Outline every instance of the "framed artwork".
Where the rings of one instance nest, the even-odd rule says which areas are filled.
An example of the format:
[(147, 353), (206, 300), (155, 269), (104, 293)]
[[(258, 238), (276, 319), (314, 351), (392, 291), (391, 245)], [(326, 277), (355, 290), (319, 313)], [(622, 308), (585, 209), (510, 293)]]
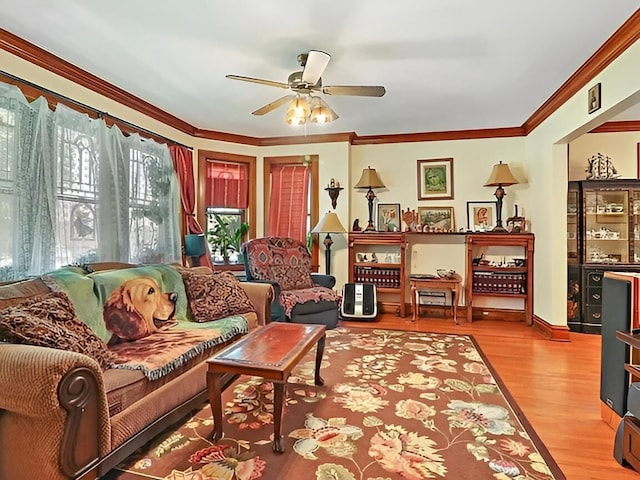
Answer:
[(387, 203), (379, 203), (377, 206), (377, 229), (380, 231), (400, 231), (401, 225), (401, 210), (399, 202), (391, 204)]
[(496, 223), (497, 201), (471, 201), (467, 203), (467, 229), (473, 231), (488, 231), (493, 229)]
[(590, 88), (588, 92), (588, 113), (590, 114), (600, 109), (601, 105), (601, 84), (597, 82), (597, 84)]
[(418, 200), (445, 199), (453, 199), (453, 158), (445, 158), (441, 159), (417, 160)]
[(418, 217), (424, 231), (431, 231), (442, 232), (455, 231), (454, 211), (454, 207), (418, 207)]

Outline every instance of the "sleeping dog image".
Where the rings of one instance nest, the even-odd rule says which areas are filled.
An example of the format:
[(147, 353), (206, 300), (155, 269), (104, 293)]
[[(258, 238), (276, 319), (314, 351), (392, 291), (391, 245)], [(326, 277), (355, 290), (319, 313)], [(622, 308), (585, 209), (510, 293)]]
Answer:
[(166, 328), (174, 324), (173, 319), (176, 306), (177, 294), (173, 292), (163, 293), (157, 282), (149, 277), (139, 277), (125, 281), (119, 288), (113, 291), (105, 303), (103, 309), (103, 316), (107, 329), (114, 334), (108, 343), (111, 345), (123, 341), (139, 339)]

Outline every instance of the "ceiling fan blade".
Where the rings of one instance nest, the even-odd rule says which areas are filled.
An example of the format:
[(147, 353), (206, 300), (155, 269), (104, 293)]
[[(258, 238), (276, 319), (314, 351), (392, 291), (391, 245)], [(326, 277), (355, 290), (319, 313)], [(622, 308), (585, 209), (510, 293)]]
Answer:
[(253, 115), (263, 115), (268, 113), (272, 111), (286, 103), (293, 100), (295, 97), (295, 95), (286, 95), (252, 112)]
[(384, 86), (326, 86), (322, 87), (322, 93), (329, 95), (363, 96), (380, 97), (384, 96), (386, 91)]
[(330, 55), (324, 52), (316, 50), (310, 50), (307, 57), (302, 76), (302, 81), (310, 85), (314, 85), (318, 82), (326, 67), (331, 57)]
[(226, 78), (254, 83), (272, 86), (286, 89), (290, 86), (286, 83), (267, 80), (250, 77), (241, 76), (235, 75), (226, 75)]

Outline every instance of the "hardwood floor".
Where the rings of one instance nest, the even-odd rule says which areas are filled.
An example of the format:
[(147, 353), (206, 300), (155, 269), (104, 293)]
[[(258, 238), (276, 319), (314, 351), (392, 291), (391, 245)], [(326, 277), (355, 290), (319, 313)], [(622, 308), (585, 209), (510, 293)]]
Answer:
[(600, 419), (600, 335), (571, 333), (571, 342), (554, 342), (544, 339), (533, 328), (517, 322), (483, 320), (456, 326), (450, 318), (421, 318), (413, 324), (409, 316), (401, 318), (391, 314), (380, 314), (376, 321), (341, 321), (343, 326), (355, 328), (380, 328), (468, 334), (473, 335), (541, 439), (569, 480), (640, 480), (640, 473), (620, 466), (613, 457), (614, 430)]

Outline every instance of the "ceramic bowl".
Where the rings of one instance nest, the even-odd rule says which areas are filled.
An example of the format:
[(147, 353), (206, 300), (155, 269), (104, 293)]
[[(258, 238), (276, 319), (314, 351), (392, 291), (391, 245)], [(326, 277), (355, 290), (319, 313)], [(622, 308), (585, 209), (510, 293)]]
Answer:
[(448, 279), (446, 278), (451, 278), (455, 274), (455, 270), (449, 269), (437, 269), (436, 274), (441, 278)]

